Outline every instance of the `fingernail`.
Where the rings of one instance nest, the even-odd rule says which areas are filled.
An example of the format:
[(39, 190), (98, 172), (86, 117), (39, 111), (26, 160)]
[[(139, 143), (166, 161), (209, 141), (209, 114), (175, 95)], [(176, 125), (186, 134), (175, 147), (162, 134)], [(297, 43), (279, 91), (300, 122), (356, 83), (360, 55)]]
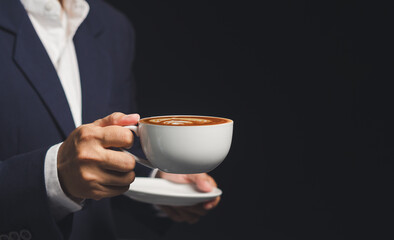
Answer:
[(138, 121), (140, 118), (139, 114), (127, 114), (129, 115), (125, 115), (123, 119), (126, 120), (134, 120), (136, 117)]
[(212, 186), (210, 181), (206, 180), (204, 184), (205, 185), (204, 188), (208, 191), (212, 191), (213, 190), (213, 186)]

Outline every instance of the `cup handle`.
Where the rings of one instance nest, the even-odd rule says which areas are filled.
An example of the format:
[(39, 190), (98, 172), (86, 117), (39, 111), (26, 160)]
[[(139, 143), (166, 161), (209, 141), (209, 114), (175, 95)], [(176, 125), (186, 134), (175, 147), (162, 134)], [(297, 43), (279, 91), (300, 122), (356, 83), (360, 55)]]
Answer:
[[(149, 168), (154, 169), (156, 168), (152, 166), (148, 160), (141, 158), (131, 153), (123, 148), (120, 148), (121, 150), (122, 151), (133, 156), (136, 162), (137, 162)], [(138, 126), (132, 125), (128, 126), (124, 126), (122, 127), (127, 128), (134, 132), (138, 137), (140, 136), (139, 133)]]
[(139, 138), (139, 133), (138, 126), (134, 125), (130, 125), (128, 126), (124, 126), (122, 127), (127, 128), (134, 132)]

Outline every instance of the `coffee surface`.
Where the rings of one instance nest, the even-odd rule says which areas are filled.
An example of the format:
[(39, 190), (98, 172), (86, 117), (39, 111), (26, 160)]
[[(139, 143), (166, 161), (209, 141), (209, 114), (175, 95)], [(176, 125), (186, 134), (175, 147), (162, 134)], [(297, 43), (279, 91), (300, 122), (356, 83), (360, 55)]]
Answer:
[(216, 117), (194, 116), (164, 116), (162, 117), (156, 117), (141, 119), (140, 122), (142, 123), (159, 125), (178, 126), (191, 126), (212, 125), (226, 123), (231, 122), (231, 120), (223, 118)]

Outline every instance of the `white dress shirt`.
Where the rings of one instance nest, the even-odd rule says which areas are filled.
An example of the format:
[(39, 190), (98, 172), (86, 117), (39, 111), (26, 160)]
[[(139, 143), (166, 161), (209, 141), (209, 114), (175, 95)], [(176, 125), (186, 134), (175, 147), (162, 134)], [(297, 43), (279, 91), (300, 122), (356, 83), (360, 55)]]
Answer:
[[(63, 8), (58, 0), (20, 0), (26, 10), (35, 30), (37, 33), (58, 75), (67, 99), (76, 128), (82, 124), (82, 110), (80, 78), (77, 58), (73, 42), (73, 38), (78, 28), (86, 17), (89, 11), (89, 4), (84, 0), (63, 0)], [(46, 188), (51, 210), (55, 219), (60, 219), (69, 213), (80, 210), (82, 206), (76, 203), (66, 196), (62, 189), (58, 179), (57, 164), (57, 153), (61, 143), (51, 147), (47, 152), (45, 159), (44, 172)]]

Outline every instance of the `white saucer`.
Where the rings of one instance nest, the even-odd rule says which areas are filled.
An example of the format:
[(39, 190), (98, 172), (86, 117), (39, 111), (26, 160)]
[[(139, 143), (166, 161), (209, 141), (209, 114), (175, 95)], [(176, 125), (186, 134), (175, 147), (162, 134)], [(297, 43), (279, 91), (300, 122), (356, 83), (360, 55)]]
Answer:
[(222, 194), (222, 190), (215, 188), (210, 192), (206, 193), (198, 191), (193, 185), (189, 184), (180, 184), (171, 182), (164, 179), (156, 178), (152, 178), (136, 177), (134, 181), (130, 186), (129, 190), (123, 194), (135, 200), (147, 203), (155, 204), (159, 205), (182, 206), (186, 206), (195, 205), (195, 204), (208, 201)]

